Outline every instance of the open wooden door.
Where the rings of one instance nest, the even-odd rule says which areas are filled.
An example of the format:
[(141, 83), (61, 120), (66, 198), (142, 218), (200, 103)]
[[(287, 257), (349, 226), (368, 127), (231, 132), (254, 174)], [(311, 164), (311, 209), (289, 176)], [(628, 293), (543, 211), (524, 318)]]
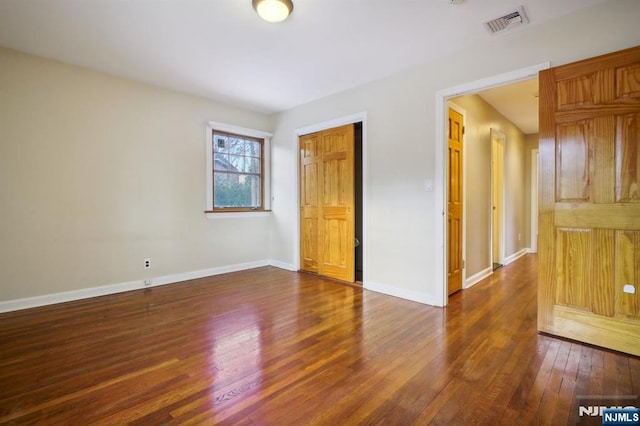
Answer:
[(301, 223), (301, 269), (344, 281), (353, 282), (355, 278), (355, 222), (354, 189), (354, 125), (347, 125), (300, 137), (300, 175)]
[(539, 263), (538, 330), (640, 356), (640, 47), (639, 47), (543, 71), (540, 75), (539, 204)]
[(447, 263), (448, 267), (447, 276), (448, 295), (462, 289), (462, 271), (463, 267), (462, 250), (462, 223), (463, 167), (462, 159), (463, 151), (463, 116), (449, 107), (448, 116), (448, 148), (447, 217), (447, 232), (448, 236), (447, 245)]
[(354, 201), (354, 125), (347, 125), (338, 128), (322, 131), (320, 136), (322, 149), (322, 174), (321, 197), (322, 211), (319, 234), (320, 244), (320, 255), (319, 274), (349, 282), (355, 281), (355, 224)]

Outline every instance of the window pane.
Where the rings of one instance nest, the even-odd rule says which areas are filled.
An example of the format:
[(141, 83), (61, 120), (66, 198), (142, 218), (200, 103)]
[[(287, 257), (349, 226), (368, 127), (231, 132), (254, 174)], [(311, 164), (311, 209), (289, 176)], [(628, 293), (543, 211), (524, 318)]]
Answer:
[(262, 141), (231, 134), (221, 133), (214, 131), (213, 138), (214, 174), (214, 186), (213, 190), (214, 208), (244, 208), (262, 208), (262, 175), (262, 153), (263, 145)]
[(219, 171), (237, 171), (237, 170), (230, 161), (228, 155), (216, 153), (214, 155), (214, 170)]
[(224, 156), (224, 160), (216, 160), (217, 165), (216, 170), (221, 170), (238, 172), (243, 173), (261, 173), (261, 162), (260, 158), (257, 158), (241, 156), (227, 155), (229, 156)]
[(246, 155), (250, 156), (259, 157), (261, 152), (261, 145), (259, 142), (251, 141), (247, 141), (246, 148)]
[(228, 146), (229, 152), (229, 153), (234, 154), (244, 155), (245, 151), (245, 144), (246, 144), (244, 140), (236, 138), (229, 138)]
[(243, 156), (234, 155), (230, 155), (228, 156), (230, 164), (233, 166), (233, 170), (236, 171), (244, 171), (244, 161), (245, 157)]
[(246, 168), (245, 172), (252, 173), (260, 173), (261, 171), (261, 163), (260, 158), (247, 158), (246, 161)]
[(214, 207), (218, 208), (223, 207), (244, 207), (248, 208), (261, 206), (261, 185), (259, 176), (234, 173), (222, 173), (214, 172)]
[(223, 153), (227, 152), (227, 137), (222, 135), (214, 135), (214, 141), (213, 146), (215, 154), (216, 153)]

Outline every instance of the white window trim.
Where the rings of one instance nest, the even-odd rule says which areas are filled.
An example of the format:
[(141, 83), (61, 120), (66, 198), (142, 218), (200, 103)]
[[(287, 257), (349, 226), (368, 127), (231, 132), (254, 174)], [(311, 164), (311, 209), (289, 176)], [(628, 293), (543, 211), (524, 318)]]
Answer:
[(271, 166), (270, 143), (273, 136), (272, 133), (211, 121), (208, 121), (206, 132), (206, 214), (207, 218), (232, 218), (261, 217), (270, 215), (270, 211), (229, 212), (218, 212), (212, 213), (213, 207), (213, 139), (212, 135), (214, 130), (257, 138), (264, 140), (263, 154), (264, 156), (263, 160), (264, 168), (262, 174), (264, 195), (263, 193), (263, 210), (270, 210), (271, 206), (271, 187), (270, 172)]

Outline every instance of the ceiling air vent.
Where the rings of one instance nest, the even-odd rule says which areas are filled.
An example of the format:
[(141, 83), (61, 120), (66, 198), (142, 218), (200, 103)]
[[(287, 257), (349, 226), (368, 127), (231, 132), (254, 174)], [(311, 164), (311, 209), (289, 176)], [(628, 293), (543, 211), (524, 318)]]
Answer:
[(485, 27), (493, 34), (506, 31), (511, 29), (528, 23), (529, 21), (524, 11), (523, 7), (519, 7), (517, 10), (513, 11), (502, 16), (491, 20), (485, 23)]

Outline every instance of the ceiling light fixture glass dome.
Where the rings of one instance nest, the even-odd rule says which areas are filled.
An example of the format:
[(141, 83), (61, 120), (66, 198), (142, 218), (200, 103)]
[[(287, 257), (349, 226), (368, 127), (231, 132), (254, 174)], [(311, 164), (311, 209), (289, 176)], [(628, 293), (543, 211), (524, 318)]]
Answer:
[(252, 0), (253, 7), (261, 18), (269, 22), (277, 23), (283, 21), (290, 15), (293, 10), (293, 4), (291, 0)]

